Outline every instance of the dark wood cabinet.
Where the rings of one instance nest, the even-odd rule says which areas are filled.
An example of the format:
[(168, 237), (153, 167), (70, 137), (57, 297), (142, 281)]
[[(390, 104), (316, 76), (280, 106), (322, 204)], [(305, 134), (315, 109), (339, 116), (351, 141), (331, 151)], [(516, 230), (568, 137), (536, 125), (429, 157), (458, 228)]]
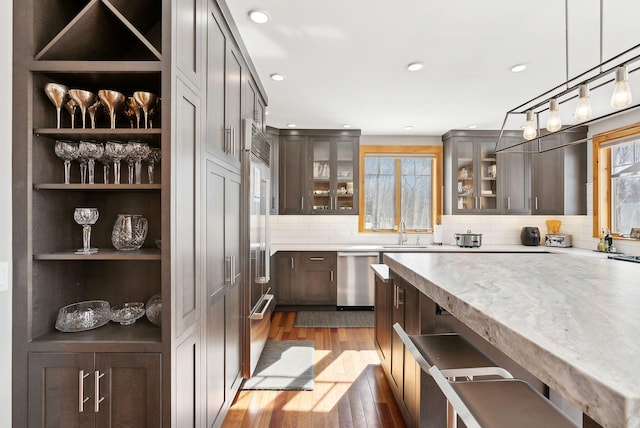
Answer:
[(295, 284), (295, 276), (298, 257), (296, 252), (278, 252), (275, 256), (276, 275), (277, 299), (276, 297), (277, 304), (284, 305), (294, 305), (296, 302), (294, 290)]
[(151, 428), (161, 426), (160, 354), (130, 353), (31, 353), (29, 357), (29, 374), (28, 381), (30, 412), (28, 427), (62, 426), (67, 427), (144, 427)]
[(337, 257), (335, 252), (278, 252), (275, 256), (277, 286), (277, 304), (282, 305), (336, 305), (337, 301), (336, 274)]
[(359, 139), (360, 131), (308, 130), (280, 130), (280, 139), (279, 214), (357, 214), (359, 207), (358, 203), (359, 181)]
[(390, 278), (382, 278), (376, 274), (375, 279), (375, 341), (381, 363), (385, 369), (386, 373), (391, 371), (391, 334), (392, 330), (391, 317), (392, 308), (395, 303), (395, 289)]

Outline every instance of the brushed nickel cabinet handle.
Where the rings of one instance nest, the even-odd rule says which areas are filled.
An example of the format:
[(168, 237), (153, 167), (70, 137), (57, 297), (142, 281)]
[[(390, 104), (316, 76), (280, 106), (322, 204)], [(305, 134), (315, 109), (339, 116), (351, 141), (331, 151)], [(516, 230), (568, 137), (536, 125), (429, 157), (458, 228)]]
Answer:
[(84, 370), (80, 370), (79, 373), (79, 411), (81, 414), (84, 410), (84, 403), (89, 400), (89, 397), (84, 397), (84, 379), (90, 375), (86, 373), (85, 375)]
[(333, 284), (334, 278), (334, 272), (332, 269), (330, 272), (330, 282), (332, 282)]
[(293, 271), (294, 267), (294, 258), (292, 257), (291, 256), (290, 261), (291, 268)]
[(535, 209), (537, 212), (538, 208), (538, 198), (536, 195), (535, 200)]
[(312, 261), (324, 261), (324, 257), (309, 257), (309, 260)]
[(510, 207), (510, 197), (507, 197), (507, 208), (508, 210), (512, 209)]
[(104, 375), (104, 373), (100, 374), (100, 373), (97, 369), (94, 373), (95, 388), (95, 392), (94, 401), (95, 401), (94, 412), (97, 413), (100, 411), (100, 404), (103, 400), (104, 402), (105, 397), (100, 397), (100, 380)]

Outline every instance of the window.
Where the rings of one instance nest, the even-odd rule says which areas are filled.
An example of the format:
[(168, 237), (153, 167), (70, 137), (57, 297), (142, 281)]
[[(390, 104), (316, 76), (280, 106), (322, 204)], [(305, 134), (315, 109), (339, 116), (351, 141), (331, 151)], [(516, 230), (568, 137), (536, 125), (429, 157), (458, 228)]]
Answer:
[(399, 230), (402, 221), (408, 231), (431, 231), (440, 214), (441, 164), (442, 147), (436, 146), (360, 146), (361, 179), (359, 230), (363, 232), (393, 232)]
[(632, 126), (594, 137), (594, 219), (593, 232), (595, 237), (600, 236), (603, 229), (609, 229), (616, 237), (627, 237), (633, 227), (640, 227), (640, 130), (638, 124)]

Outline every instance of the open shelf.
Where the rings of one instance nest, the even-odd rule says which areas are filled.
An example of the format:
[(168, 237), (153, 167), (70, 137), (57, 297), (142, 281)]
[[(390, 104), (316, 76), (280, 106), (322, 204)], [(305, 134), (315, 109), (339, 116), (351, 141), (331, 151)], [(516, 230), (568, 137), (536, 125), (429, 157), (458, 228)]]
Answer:
[(117, 128), (113, 129), (109, 128), (34, 128), (34, 135), (49, 137), (53, 139), (59, 139), (70, 138), (82, 140), (95, 139), (110, 139), (114, 138), (126, 140), (139, 140), (147, 142), (157, 140), (157, 136), (161, 135), (161, 128), (155, 128), (148, 129), (140, 128)]
[(35, 260), (85, 260), (89, 261), (94, 260), (161, 260), (161, 250), (153, 248), (141, 248), (140, 250), (130, 251), (119, 251), (112, 248), (99, 248), (99, 252), (92, 254), (75, 254), (75, 250), (37, 254), (33, 255)]

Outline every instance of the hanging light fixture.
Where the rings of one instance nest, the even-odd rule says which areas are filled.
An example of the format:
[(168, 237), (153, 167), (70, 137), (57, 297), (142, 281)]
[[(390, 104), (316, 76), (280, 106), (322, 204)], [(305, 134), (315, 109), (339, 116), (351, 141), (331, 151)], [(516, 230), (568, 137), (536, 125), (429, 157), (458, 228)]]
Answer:
[(529, 109), (526, 113), (526, 122), (523, 133), (523, 137), (527, 140), (531, 140), (537, 137), (537, 128), (534, 123), (533, 116), (533, 111)]
[(558, 99), (554, 98), (550, 100), (549, 107), (549, 115), (547, 120), (546, 129), (551, 132), (555, 132), (561, 129), (562, 123), (560, 116), (558, 104)]
[(589, 97), (589, 88), (585, 83), (579, 86), (578, 98), (579, 96), (578, 102), (575, 113), (575, 119), (581, 122), (585, 121), (591, 118), (592, 114), (592, 109)]
[(630, 105), (632, 101), (632, 96), (630, 88), (628, 81), (628, 72), (626, 66), (622, 66), (616, 69), (616, 79), (614, 88), (610, 103), (613, 108), (617, 109), (621, 109), (626, 107)]

